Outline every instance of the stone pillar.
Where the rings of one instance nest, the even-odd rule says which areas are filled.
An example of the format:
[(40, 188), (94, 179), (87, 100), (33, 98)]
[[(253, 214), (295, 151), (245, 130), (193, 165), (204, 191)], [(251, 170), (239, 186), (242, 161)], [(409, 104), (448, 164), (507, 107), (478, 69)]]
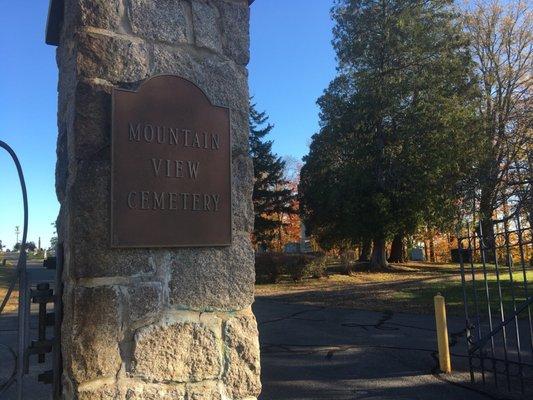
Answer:
[[(248, 115), (249, 99), (246, 68), (249, 58), (249, 8), (247, 0), (65, 0), (57, 55), (59, 74), (59, 95), (56, 188), (61, 207), (58, 223), (59, 239), (64, 247), (64, 319), (62, 327), (63, 399), (184, 399), (255, 399), (260, 392), (258, 331), (252, 310), (254, 277), (254, 257), (249, 237), (253, 222), (252, 189), (252, 165), (248, 155)], [(193, 82), (203, 89), (213, 104), (229, 107), (231, 111), (233, 240), (231, 246), (218, 248), (114, 249), (110, 248), (111, 96), (113, 88), (136, 89), (147, 78), (157, 74), (176, 74)]]

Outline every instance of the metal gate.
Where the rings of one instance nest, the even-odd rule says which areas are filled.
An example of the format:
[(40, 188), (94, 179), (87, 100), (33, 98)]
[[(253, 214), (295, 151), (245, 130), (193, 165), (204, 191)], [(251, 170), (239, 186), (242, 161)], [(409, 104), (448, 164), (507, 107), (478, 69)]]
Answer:
[[(48, 282), (38, 282), (30, 277), (27, 268), (27, 260), (26, 245), (28, 225), (28, 206), (26, 186), (22, 169), (19, 160), (12, 148), (0, 139), (0, 147), (6, 150), (11, 157), (16, 167), (22, 191), (24, 215), (23, 232), (15, 273), (4, 298), (0, 300), (0, 317), (13, 293), (18, 288), (17, 337), (17, 345), (15, 350), (4, 343), (0, 343), (13, 357), (13, 367), (12, 372), (5, 382), (0, 382), (0, 398), (5, 398), (5, 392), (16, 383), (16, 396), (17, 400), (25, 399), (24, 390), (25, 377), (29, 372), (30, 362), (44, 363), (47, 355), (52, 356), (52, 369), (41, 373), (38, 377), (38, 381), (47, 384), (53, 384), (52, 395), (54, 399), (59, 399), (61, 388), (61, 362), (60, 339), (61, 316), (62, 306), (61, 302), (62, 294), (61, 276), (62, 266), (62, 249), (59, 245), (56, 251), (57, 262), (55, 283), (52, 288)], [(31, 303), (38, 304), (37, 319), (37, 335), (33, 339), (31, 335), (30, 322), (32, 318)], [(53, 333), (51, 337), (47, 337), (47, 327), (53, 327)], [(52, 302), (54, 306), (53, 311), (48, 311), (47, 305)]]
[(526, 214), (517, 209), (513, 214), (500, 220), (492, 221), (489, 226), (492, 232), (488, 234), (483, 232), (482, 223), (467, 230), (467, 234), (458, 240), (464, 309), (466, 321), (467, 355), (471, 381), (481, 383), (511, 392), (531, 393), (533, 386), (533, 333), (532, 328), (533, 288), (530, 282), (533, 277), (532, 261), (533, 262), (532, 230)]

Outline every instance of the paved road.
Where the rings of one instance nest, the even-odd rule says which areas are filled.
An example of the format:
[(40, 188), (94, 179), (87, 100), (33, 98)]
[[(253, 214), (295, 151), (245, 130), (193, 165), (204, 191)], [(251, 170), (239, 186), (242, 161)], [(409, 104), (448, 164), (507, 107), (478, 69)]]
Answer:
[[(478, 388), (470, 387), (467, 373), (457, 373), (448, 378), (453, 384), (442, 380), (436, 372), (434, 317), (427, 316), (316, 307), (265, 298), (257, 298), (254, 306), (260, 333), (263, 391), (260, 400), (309, 400), (320, 399), (343, 400), (361, 399), (376, 400), (435, 400), (442, 399), (459, 400), (463, 399), (480, 400), (510, 397), (483, 393)], [(449, 330), (452, 336), (453, 352), (460, 355), (464, 354), (463, 323), (462, 319), (450, 319)], [(466, 371), (465, 358), (454, 357), (455, 368)]]
[[(464, 323), (460, 318), (449, 319), (449, 328), (452, 339), (454, 369), (462, 371), (444, 380), (436, 372), (434, 318), (429, 316), (318, 307), (299, 304), (287, 296), (280, 298), (257, 298), (254, 306), (260, 333), (263, 392), (259, 400), (353, 400), (357, 399), (376, 400), (478, 400), (511, 398), (510, 396), (483, 392), (481, 387), (471, 387), (468, 381), (464, 356), (465, 345), (462, 332)], [(49, 398), (50, 388), (36, 382), (36, 375), (50, 366), (32, 363), (31, 375), (28, 379), (24, 400), (43, 400)], [(16, 319), (13, 315), (0, 318), (0, 342), (16, 347)], [(13, 361), (9, 352), (0, 347), (0, 382), (4, 380), (11, 370)], [(35, 266), (29, 268), (35, 280), (52, 280), (54, 272)], [(1, 400), (15, 399), (14, 391), (10, 390)], [(33, 320), (31, 326), (35, 329), (37, 321)]]
[(41, 261), (28, 260), (27, 265), (28, 277), (30, 282), (54, 282), (55, 276), (56, 271), (47, 269), (42, 267), (43, 262)]

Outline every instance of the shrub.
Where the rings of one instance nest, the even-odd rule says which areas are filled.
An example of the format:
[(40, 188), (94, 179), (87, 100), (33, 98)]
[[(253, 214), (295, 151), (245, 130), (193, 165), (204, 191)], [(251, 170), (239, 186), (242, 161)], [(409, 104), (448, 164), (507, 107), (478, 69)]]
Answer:
[(340, 258), (342, 269), (345, 274), (351, 274), (354, 270), (356, 262), (356, 255), (354, 251), (350, 250), (346, 251), (342, 251), (340, 255)]
[(317, 279), (326, 276), (327, 261), (329, 261), (325, 255), (319, 255), (307, 263), (307, 273), (313, 278)]
[(308, 256), (302, 255), (294, 255), (289, 258), (287, 258), (285, 262), (286, 262), (285, 267), (291, 278), (295, 281), (300, 281), (306, 276), (308, 260)]
[(256, 283), (277, 283), (282, 275), (283, 271), (280, 254), (276, 253), (264, 253), (262, 254), (257, 254), (255, 258)]
[(319, 253), (297, 254), (273, 253), (262, 253), (255, 256), (256, 283), (277, 283), (283, 274), (289, 275), (292, 280), (296, 281), (300, 281), (307, 276), (315, 278), (319, 278), (325, 275), (327, 260), (325, 256)]

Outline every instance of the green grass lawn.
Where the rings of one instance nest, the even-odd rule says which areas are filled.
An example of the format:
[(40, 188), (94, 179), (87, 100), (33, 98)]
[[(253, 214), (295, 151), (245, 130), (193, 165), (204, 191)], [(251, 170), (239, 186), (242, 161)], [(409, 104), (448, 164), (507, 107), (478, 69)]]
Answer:
[[(392, 271), (375, 273), (367, 272), (357, 272), (349, 276), (336, 273), (329, 274), (329, 278), (317, 279), (307, 279), (300, 282), (291, 282), (287, 279), (278, 284), (256, 285), (257, 296), (277, 296), (288, 300), (310, 304), (355, 308), (381, 311), (386, 310), (427, 314), (433, 313), (433, 297), (440, 292), (446, 299), (448, 315), (464, 316), (462, 283), (459, 266), (454, 264), (437, 264), (413, 263), (395, 265)], [(505, 315), (509, 315), (513, 308), (511, 287), (515, 288), (515, 299), (518, 304), (526, 299), (521, 270), (513, 273), (513, 286), (508, 275), (501, 271), (500, 281)], [(489, 266), (487, 282), (493, 316), (499, 318), (500, 312), (497, 281), (493, 266)], [(475, 266), (476, 291), (478, 298), (478, 307), (481, 313), (487, 313), (487, 305), (482, 271), (480, 266)], [(467, 281), (467, 297), (469, 310), (474, 311), (474, 299), (472, 285), (472, 277), (469, 272), (466, 277)], [(527, 279), (530, 284), (529, 296), (533, 295), (533, 271), (527, 271)]]
[[(486, 285), (482, 273), (475, 273), (475, 283), (470, 272), (466, 277), (466, 294), (468, 307), (471, 313), (475, 310), (476, 304), (480, 312), (484, 314), (488, 313), (488, 305), (490, 304), (492, 315), (498, 318), (500, 317), (500, 288), (504, 315), (509, 316), (513, 311), (513, 288), (516, 307), (522, 302), (526, 300), (523, 272), (513, 272), (513, 283), (512, 285), (509, 273), (500, 274), (500, 281), (499, 286), (493, 267), (488, 273)], [(408, 288), (398, 296), (408, 298), (416, 302), (427, 302), (433, 297), (436, 292), (440, 292), (445, 298), (448, 310), (450, 314), (458, 315), (463, 313), (463, 290), (460, 279), (432, 281), (417, 288)], [(533, 293), (533, 271), (527, 271), (528, 291), (530, 297)], [(520, 317), (525, 317), (526, 313), (522, 313)], [(490, 301), (487, 301), (487, 290)]]

